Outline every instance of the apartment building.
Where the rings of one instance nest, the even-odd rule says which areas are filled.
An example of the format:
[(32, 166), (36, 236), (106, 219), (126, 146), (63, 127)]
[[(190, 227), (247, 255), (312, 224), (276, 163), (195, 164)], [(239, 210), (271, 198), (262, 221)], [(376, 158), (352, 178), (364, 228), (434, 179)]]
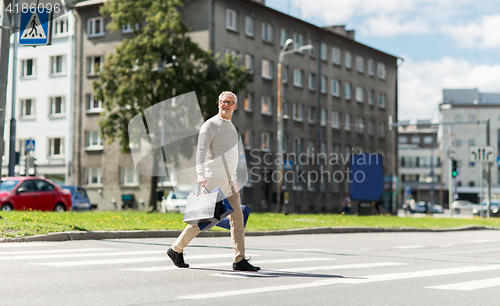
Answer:
[[(318, 27), (265, 6), (265, 1), (238, 0), (234, 1), (190, 0), (180, 10), (186, 23), (191, 29), (190, 36), (204, 48), (220, 55), (228, 54), (241, 55), (241, 62), (253, 76), (253, 81), (238, 96), (239, 104), (232, 121), (242, 137), (246, 150), (250, 182), (242, 189), (242, 203), (251, 205), (255, 211), (275, 209), (277, 169), (275, 161), (277, 149), (277, 70), (278, 54), (287, 39), (293, 39), (292, 50), (311, 43), (314, 49), (286, 55), (283, 64), (284, 137), (283, 146), (287, 162), (285, 169), (284, 196), (287, 211), (304, 212), (339, 212), (341, 199), (349, 189), (348, 176), (348, 157), (354, 152), (372, 152), (382, 154), (384, 162), (384, 174), (388, 177), (397, 176), (397, 131), (388, 129), (389, 118), (397, 122), (397, 57), (357, 42), (354, 31), (346, 30), (344, 26)], [(81, 1), (76, 8), (78, 38), (76, 50), (79, 61), (76, 68), (77, 126), (75, 133), (75, 177), (90, 190), (89, 194), (101, 200), (103, 209), (113, 209), (112, 201), (125, 192), (135, 194), (135, 198), (147, 201), (149, 193), (149, 178), (140, 176), (134, 170), (130, 155), (119, 152), (117, 143), (110, 145), (102, 144), (98, 137), (97, 114), (103, 110), (100, 102), (93, 99), (91, 83), (102, 61), (128, 33), (105, 33), (106, 20), (99, 15), (99, 6), (106, 1)]]
[[(54, 19), (52, 30), (52, 45), (36, 47), (26, 46), (17, 46), (17, 61), (13, 61), (13, 35), (11, 41), (9, 71), (13, 71), (11, 65), (17, 65), (15, 113), (16, 125), (16, 145), (15, 150), (20, 155), (19, 164), (15, 166), (15, 175), (26, 175), (26, 140), (31, 139), (35, 141), (35, 149), (30, 155), (36, 159), (28, 171), (30, 175), (45, 177), (59, 184), (74, 184), (72, 173), (73, 138), (74, 86), (74, 54), (73, 43), (75, 38), (74, 25), (74, 15), (71, 11), (64, 15)], [(7, 176), (9, 160), (10, 119), (12, 115), (12, 73), (9, 72), (5, 132), (5, 147), (2, 165), (2, 173)]]
[[(487, 140), (486, 119), (489, 119), (490, 127), (489, 131), (490, 137), (489, 145), (494, 147), (494, 155), (499, 157), (500, 141), (500, 93), (484, 93), (475, 88), (473, 89), (443, 89), (443, 101), (440, 107), (440, 121), (450, 123), (439, 127), (439, 138), (441, 157), (443, 164), (443, 182), (445, 186), (449, 186), (449, 176), (450, 166), (447, 154), (451, 146), (457, 152), (456, 159), (458, 163), (459, 173), (452, 183), (454, 192), (457, 198), (467, 200), (478, 203), (482, 192), (485, 197), (487, 183), (483, 173), (487, 165), (469, 161), (469, 148), (473, 146), (487, 146)], [(500, 180), (498, 163), (492, 163), (491, 168), (492, 185), (491, 190), (492, 198), (500, 198)]]

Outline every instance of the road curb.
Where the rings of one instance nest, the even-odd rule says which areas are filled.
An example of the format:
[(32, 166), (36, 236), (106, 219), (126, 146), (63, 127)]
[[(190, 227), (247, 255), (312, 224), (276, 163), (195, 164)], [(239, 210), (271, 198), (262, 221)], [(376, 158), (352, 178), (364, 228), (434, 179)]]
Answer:
[[(18, 238), (0, 238), (0, 242), (50, 242), (65, 241), (88, 240), (119, 239), (150, 238), (175, 238), (179, 236), (182, 231), (174, 230), (159, 230), (153, 231), (139, 230), (133, 231), (92, 231), (86, 232), (78, 231), (54, 233)], [(455, 228), (439, 229), (407, 228), (385, 228), (363, 227), (328, 227), (269, 231), (252, 231), (244, 233), (247, 236), (265, 236), (288, 235), (323, 234), (365, 233), (385, 233), (389, 232), (393, 233), (402, 232), (448, 232), (461, 231), (484, 230), (500, 230), (500, 228), (496, 228), (491, 226), (464, 226)], [(230, 231), (210, 231), (208, 232), (200, 232), (197, 237), (230, 237)]]

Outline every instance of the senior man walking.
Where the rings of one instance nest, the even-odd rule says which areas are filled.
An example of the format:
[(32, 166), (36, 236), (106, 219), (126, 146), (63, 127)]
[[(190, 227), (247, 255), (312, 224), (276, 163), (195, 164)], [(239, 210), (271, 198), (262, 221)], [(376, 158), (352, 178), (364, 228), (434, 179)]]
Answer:
[[(211, 191), (219, 186), (234, 210), (229, 216), (232, 243), (235, 254), (233, 265), (233, 270), (246, 271), (257, 271), (261, 268), (251, 265), (245, 257), (244, 230), (244, 223), (239, 192), (240, 187), (237, 181), (236, 172), (238, 164), (238, 134), (231, 121), (233, 113), (237, 107), (237, 98), (235, 94), (229, 91), (225, 91), (220, 94), (218, 102), (218, 114), (207, 120), (202, 126), (199, 133), (196, 157), (197, 182), (203, 193), (207, 192), (204, 187)], [(167, 254), (178, 268), (188, 268), (189, 264), (185, 263), (183, 253), (184, 249), (200, 231), (198, 225), (188, 224), (184, 230), (168, 250)]]

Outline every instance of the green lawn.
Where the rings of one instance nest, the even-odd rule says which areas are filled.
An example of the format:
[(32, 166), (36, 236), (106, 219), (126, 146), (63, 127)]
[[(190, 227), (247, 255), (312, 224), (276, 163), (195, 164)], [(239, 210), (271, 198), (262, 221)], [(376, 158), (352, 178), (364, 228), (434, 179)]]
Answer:
[[(29, 211), (14, 211), (12, 212), (0, 212), (0, 225), (1, 233), (0, 238), (30, 236), (55, 232), (72, 231), (104, 231), (131, 230), (181, 230), (187, 225), (182, 221), (183, 215), (167, 213), (168, 214), (137, 212), (110, 212), (70, 212), (64, 213)], [(274, 213), (252, 213), (249, 218), (246, 231), (261, 231), (308, 228), (325, 227), (360, 227), (393, 228), (450, 228), (471, 225), (500, 227), (500, 219), (496, 218), (488, 219), (456, 219), (427, 217), (421, 218), (382, 216), (363, 216), (328, 214), (315, 215), (311, 214), (294, 214), (286, 215)], [(211, 230), (226, 231), (221, 228), (215, 227)]]

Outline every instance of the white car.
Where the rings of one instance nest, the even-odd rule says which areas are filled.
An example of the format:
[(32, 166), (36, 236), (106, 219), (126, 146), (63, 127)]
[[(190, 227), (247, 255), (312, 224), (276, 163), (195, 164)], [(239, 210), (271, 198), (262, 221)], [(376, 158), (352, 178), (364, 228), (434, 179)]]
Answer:
[(472, 212), (472, 210), (478, 205), (465, 200), (456, 200), (451, 204), (451, 208), (455, 214), (459, 214), (462, 212), (467, 211)]
[(187, 201), (188, 195), (195, 195), (196, 193), (192, 191), (188, 190), (173, 190), (168, 193), (167, 197), (162, 200), (161, 205), (161, 211), (163, 212), (184, 213)]

